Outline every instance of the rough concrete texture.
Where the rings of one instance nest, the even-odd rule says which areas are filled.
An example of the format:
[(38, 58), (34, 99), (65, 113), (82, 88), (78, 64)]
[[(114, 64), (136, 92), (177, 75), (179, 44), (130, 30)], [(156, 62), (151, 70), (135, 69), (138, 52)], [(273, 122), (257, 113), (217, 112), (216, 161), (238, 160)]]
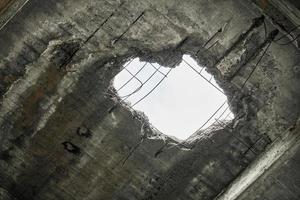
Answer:
[(11, 1), (12, 0), (4, 0), (0, 2), (0, 12), (4, 12), (5, 10), (8, 6)]
[[(209, 1), (205, 0), (155, 0), (151, 1), (143, 0), (101, 0), (52, 0), (46, 1), (30, 0), (0, 31), (0, 165), (0, 199), (33, 200), (61, 199), (66, 200), (108, 200), (112, 199), (125, 200), (176, 200), (213, 199), (223, 194), (240, 175), (263, 153), (268, 153), (268, 146), (283, 137), (287, 129), (295, 125), (300, 113), (300, 78), (299, 74), (300, 56), (296, 44), (281, 45), (280, 42), (290, 42), (284, 31), (278, 33), (276, 24), (267, 17), (261, 17), (265, 12), (250, 1), (226, 0)], [(133, 111), (126, 104), (121, 104), (112, 86), (113, 77), (120, 71), (123, 64), (132, 58), (138, 57), (150, 62), (157, 62), (166, 67), (176, 67), (183, 54), (189, 54), (212, 74), (228, 96), (231, 109), (236, 119), (222, 127), (214, 126), (205, 131), (198, 131), (186, 141), (180, 142), (166, 136), (155, 130), (143, 114)], [(288, 164), (279, 163), (268, 172), (279, 177), (282, 194), (290, 195), (292, 199), (300, 199), (300, 188), (299, 173), (295, 168), (299, 167), (299, 152), (287, 158)], [(276, 186), (268, 174), (264, 174), (268, 189), (260, 187), (261, 198), (252, 196), (249, 188), (250, 195), (241, 195), (241, 199), (275, 199)], [(292, 168), (297, 174), (280, 172)], [(253, 76), (245, 83), (253, 70)]]
[[(293, 177), (293, 170), (298, 168), (297, 163), (293, 161), (292, 155), (299, 151), (300, 137), (299, 130), (300, 132), (300, 121), (298, 121), (298, 125), (293, 126), (286, 130), (283, 136), (278, 138), (253, 162), (241, 173), (239, 177), (234, 180), (227, 191), (219, 195), (218, 200), (225, 200), (236, 199), (239, 197), (242, 199), (298, 199), (298, 191), (299, 185), (297, 176)], [(285, 166), (287, 162), (291, 162), (289, 168)], [(282, 189), (278, 190), (278, 182), (281, 188)], [(277, 176), (278, 171), (281, 175), (281, 177)], [(289, 173), (284, 172), (287, 168)], [(281, 181), (277, 178), (283, 179)]]
[(299, 181), (300, 173), (299, 175), (300, 159), (299, 136), (300, 134), (299, 125), (298, 123), (297, 129), (293, 130), (291, 129), (287, 131), (292, 132), (292, 133), (290, 142), (294, 143), (281, 158), (276, 161), (272, 167), (268, 169), (265, 173), (240, 196), (240, 200), (257, 200), (262, 199), (271, 200), (295, 200), (299, 199), (299, 194), (300, 188)]

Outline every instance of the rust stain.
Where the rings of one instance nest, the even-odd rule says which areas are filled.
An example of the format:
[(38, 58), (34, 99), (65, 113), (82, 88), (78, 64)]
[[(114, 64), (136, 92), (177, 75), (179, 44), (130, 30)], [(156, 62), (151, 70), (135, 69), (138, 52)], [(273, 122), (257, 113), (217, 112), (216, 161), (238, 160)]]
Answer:
[(28, 97), (24, 105), (23, 109), (24, 115), (22, 125), (24, 127), (30, 128), (32, 127), (36, 117), (37, 117), (36, 113), (38, 113), (38, 109), (40, 108), (39, 104), (44, 97), (53, 92), (56, 88), (58, 83), (61, 79), (63, 75), (58, 70), (54, 68), (50, 68), (46, 74), (40, 82), (37, 88), (35, 88), (31, 95)]
[(269, 3), (269, 1), (267, 0), (260, 0), (260, 6), (262, 9), (266, 9)]
[(18, 79), (17, 78), (17, 77), (13, 75), (7, 75), (6, 77), (5, 75), (3, 79), (5, 83), (11, 84)]
[(14, 0), (0, 0), (0, 14), (6, 10), (13, 1)]

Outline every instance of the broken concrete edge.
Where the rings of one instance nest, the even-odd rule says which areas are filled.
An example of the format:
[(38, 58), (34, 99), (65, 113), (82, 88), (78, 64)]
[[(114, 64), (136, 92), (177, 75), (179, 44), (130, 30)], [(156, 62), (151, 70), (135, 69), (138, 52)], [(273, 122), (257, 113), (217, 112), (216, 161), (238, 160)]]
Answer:
[[(251, 135), (251, 133), (253, 131), (249, 131)], [(22, 182), (21, 183), (22, 185)]]
[[(144, 49), (141, 51), (139, 47), (134, 48), (130, 48), (126, 55), (115, 55), (114, 58), (110, 58), (105, 61), (103, 65), (111, 69), (115, 75), (119, 73), (125, 62), (138, 56), (142, 61), (155, 62), (166, 67), (176, 67), (182, 60), (182, 56), (186, 54), (194, 58), (198, 64), (204, 66), (207, 72), (213, 75), (216, 81), (224, 91), (230, 102), (230, 108), (239, 113), (239, 116), (245, 116), (247, 113), (240, 114), (245, 110), (238, 108), (244, 103), (239, 103), (238, 99), (246, 95), (247, 97), (246, 91), (241, 91), (233, 84), (227, 81), (215, 65), (205, 65), (205, 58), (199, 57), (195, 51), (194, 47), (199, 45), (199, 41), (192, 45), (185, 45), (190, 41), (197, 41), (197, 37), (191, 35), (185, 38), (177, 44), (170, 46), (158, 51), (153, 52), (151, 49)], [(167, 145), (180, 147), (180, 149), (189, 150), (200, 140), (213, 136), (217, 129), (211, 127), (205, 130), (205, 137), (203, 137), (202, 131), (197, 131), (193, 137), (189, 138), (189, 140), (182, 141), (164, 134), (157, 130), (149, 121), (143, 113), (133, 110), (131, 106), (121, 101), (116, 92), (112, 88), (113, 79), (112, 77), (109, 88), (113, 92), (111, 92), (115, 98), (111, 98), (117, 106), (121, 102), (122, 108), (124, 108), (130, 112), (133, 118), (137, 118), (144, 127), (148, 127), (151, 132), (146, 136), (141, 134), (141, 138), (161, 140)], [(74, 48), (76, 53), (77, 46), (81, 44), (81, 40), (73, 38), (60, 38), (59, 40), (49, 41), (48, 46), (45, 51), (41, 55), (49, 62), (51, 62), (58, 66), (64, 65), (67, 61), (70, 53), (72, 54), (71, 61), (73, 56)], [(12, 88), (22, 79), (26, 78), (26, 74), (30, 74), (27, 66), (25, 75), (12, 84), (9, 90), (13, 90)], [(52, 56), (53, 53), (59, 56)], [(4, 96), (5, 99), (7, 97), (7, 93)], [(234, 97), (236, 101), (231, 101)], [(31, 64), (27, 65), (31, 67)], [(113, 107), (111, 111), (113, 111)]]
[[(118, 61), (116, 66), (119, 66), (119, 71), (122, 66), (119, 62), (124, 63), (129, 59), (134, 57), (138, 57), (142, 60), (159, 63), (161, 65), (168, 67), (174, 67), (182, 61), (182, 57), (185, 53), (191, 56), (198, 62), (199, 66), (204, 61), (198, 61), (204, 58), (197, 56), (193, 47), (198, 46), (199, 41), (192, 45), (187, 45), (185, 44), (191, 40), (197, 40), (197, 38), (192, 35), (184, 38), (177, 44), (173, 44), (175, 46), (167, 47), (159, 51), (154, 52), (150, 49), (145, 49), (138, 46), (129, 50), (129, 54), (120, 59), (121, 56), (115, 56)], [(56, 41), (49, 41), (48, 47), (42, 55), (49, 61), (57, 65), (61, 62), (63, 66), (69, 59), (64, 54), (68, 54), (69, 49), (64, 49), (64, 46), (69, 46), (69, 41), (73, 44), (73, 39), (69, 40), (67, 38), (61, 38)], [(185, 144), (192, 144), (199, 140), (199, 138), (203, 139), (203, 137), (195, 137), (196, 140), (191, 139), (182, 143), (178, 140), (174, 138), (168, 136), (161, 133), (157, 130), (151, 125), (143, 114), (133, 111), (135, 112), (130, 113), (135, 117), (140, 118), (143, 123), (147, 124), (147, 126), (151, 128), (153, 134), (148, 138), (155, 139), (161, 139), (167, 143), (174, 144), (177, 146), (184, 146), (185, 149), (187, 149)], [(213, 75), (220, 86), (224, 89), (227, 96), (231, 99), (236, 96), (241, 96), (245, 95), (244, 92), (241, 92), (235, 88), (232, 84), (226, 81), (218, 69), (213, 65), (207, 65), (203, 65), (207, 71)], [(215, 130), (205, 131), (210, 133), (205, 135), (207, 136), (212, 135)], [(112, 58), (105, 62), (113, 62), (114, 58)], [(58, 49), (54, 48), (54, 50), (49, 49), (51, 46), (59, 48)], [(74, 38), (74, 43), (75, 45), (80, 43), (80, 41), (76, 42)], [(130, 109), (130, 105), (125, 105), (125, 107)], [(52, 56), (51, 57), (52, 53), (59, 55), (57, 56)], [(202, 134), (202, 132), (197, 132), (197, 135)], [(69, 51), (73, 52), (73, 48)], [(26, 74), (28, 72), (26, 66)], [(62, 50), (63, 55), (60, 55)], [(48, 59), (48, 53), (50, 57)], [(230, 91), (227, 91), (229, 87)], [(238, 102), (233, 102), (234, 104)], [(58, 53), (55, 51), (58, 50)], [(238, 109), (234, 109), (237, 111)]]
[(8, 4), (11, 4), (2, 12), (4, 13), (0, 13), (0, 31), (4, 28), (6, 24), (10, 22), (18, 13), (30, 0), (15, 0)]
[[(121, 99), (113, 85), (114, 77), (111, 81), (109, 86), (107, 90), (106, 97), (113, 101), (113, 105), (108, 111), (108, 113), (112, 113), (117, 109), (123, 109), (130, 113), (131, 117), (139, 121), (141, 125), (141, 136), (142, 138), (146, 138), (152, 140), (161, 140), (166, 144), (170, 144), (174, 143), (175, 146), (179, 144), (180, 144), (180, 140), (174, 137), (169, 136), (163, 133), (157, 129), (150, 123), (148, 118), (145, 114), (144, 112), (137, 110), (133, 109), (130, 104), (130, 103)], [(120, 71), (122, 67), (122, 65), (121, 64)]]
[[(109, 86), (107, 90), (106, 97), (110, 98), (114, 102), (112, 107), (108, 110), (109, 114), (119, 107), (126, 110), (131, 114), (133, 118), (139, 120), (143, 127), (141, 128), (149, 129), (151, 133), (144, 138), (150, 139), (154, 139), (163, 140), (165, 145), (176, 146), (183, 150), (190, 150), (196, 145), (198, 141), (212, 137), (218, 130), (230, 127), (233, 125), (234, 120), (230, 121), (223, 121), (224, 125), (222, 126), (215, 123), (206, 129), (200, 130), (195, 131), (190, 137), (185, 140), (181, 140), (173, 136), (170, 136), (166, 134), (161, 132), (152, 125), (149, 121), (148, 117), (141, 111), (133, 109), (131, 105), (127, 102), (122, 100), (117, 93), (117, 92), (113, 85), (114, 77), (124, 68), (124, 64), (135, 58), (139, 58), (140, 60), (145, 62), (156, 63), (165, 67), (174, 68), (178, 66), (183, 60), (182, 56), (187, 55), (191, 56), (198, 64), (200, 67), (198, 56), (193, 52), (181, 49), (176, 48), (178, 45), (174, 48), (171, 47), (157, 52), (151, 52), (150, 50), (146, 50), (142, 52), (134, 48), (132, 55), (126, 57), (121, 61), (120, 61), (118, 66), (118, 70), (111, 80)], [(224, 89), (226, 97), (227, 95), (230, 100), (235, 96), (238, 97), (245, 95), (232, 84), (228, 82), (218, 69), (217, 67), (211, 66), (203, 66), (207, 72), (211, 74), (215, 79), (218, 84)], [(229, 83), (231, 86), (227, 87)], [(233, 101), (232, 104), (236, 104)], [(236, 111), (240, 109), (235, 109)]]
[[(230, 109), (234, 110), (235, 116), (239, 116), (239, 119), (243, 118), (247, 118), (248, 113), (240, 113), (245, 110), (240, 108), (244, 106), (239, 100), (249, 96), (247, 90), (241, 90), (234, 84), (228, 81), (214, 64), (205, 65), (205, 58), (199, 57), (191, 45), (186, 43), (193, 42), (198, 39), (192, 34), (187, 37), (177, 44), (165, 48), (158, 51), (153, 51), (150, 49), (143, 49), (142, 52), (139, 48), (131, 47), (130, 49), (130, 53), (117, 61), (117, 62), (112, 61), (110, 62), (115, 63), (111, 69), (115, 72), (107, 90), (107, 97), (114, 101), (114, 105), (107, 112), (111, 112), (119, 106), (124, 109), (129, 111), (131, 113), (132, 117), (138, 119), (146, 127), (150, 129), (153, 134), (147, 136), (148, 139), (160, 139), (164, 141), (164, 143), (181, 147), (185, 150), (193, 148), (197, 143), (198, 141), (212, 137), (218, 130), (226, 128), (232, 128), (233, 123), (235, 120), (224, 122), (224, 126), (220, 127), (220, 125), (214, 124), (206, 129), (204, 130), (197, 130), (191, 137), (184, 141), (160, 132), (149, 121), (147, 117), (143, 112), (134, 110), (129, 103), (121, 100), (113, 86), (114, 77), (122, 70), (124, 64), (135, 58), (139, 58), (142, 61), (146, 62), (157, 63), (165, 67), (174, 68), (178, 66), (183, 61), (182, 56), (187, 55), (191, 56), (198, 64), (199, 66), (203, 66), (208, 73), (212, 75), (218, 84), (223, 90), (228, 99)], [(195, 45), (199, 45), (195, 41)]]
[(234, 200), (238, 199), (241, 194), (245, 191), (253, 184), (269, 169), (283, 156), (294, 146), (299, 144), (300, 138), (300, 119), (299, 117), (297, 123), (293, 126), (287, 129), (285, 133), (280, 137), (277, 138), (271, 145), (266, 148), (265, 152), (258, 156), (256, 160), (251, 163), (249, 167), (243, 171), (235, 181), (231, 183), (228, 187), (215, 198), (215, 200)]

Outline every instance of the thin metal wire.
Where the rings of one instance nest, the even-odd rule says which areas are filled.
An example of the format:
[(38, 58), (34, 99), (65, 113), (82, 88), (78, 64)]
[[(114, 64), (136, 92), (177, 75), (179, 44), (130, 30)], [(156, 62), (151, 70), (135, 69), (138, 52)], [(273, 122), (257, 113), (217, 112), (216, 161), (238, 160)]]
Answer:
[(120, 97), (121, 99), (125, 98), (126, 100), (128, 98), (139, 91), (143, 86), (143, 84), (140, 85), (140, 86), (131, 93), (130, 93), (127, 95)]
[[(134, 103), (131, 107), (131, 108), (135, 106), (142, 101), (152, 93), (162, 82), (172, 70), (174, 68), (170, 68), (168, 72), (165, 74), (158, 70), (161, 68), (157, 68), (151, 63), (150, 63), (152, 67), (154, 67), (156, 70), (148, 79), (146, 82), (142, 83), (141, 82), (141, 86), (131, 94), (124, 99), (125, 100), (131, 96), (133, 94), (140, 90), (143, 85), (149, 80), (158, 72), (164, 75), (164, 76), (149, 92), (140, 99)], [(224, 94), (224, 93), (221, 89), (216, 86), (211, 82), (212, 78), (212, 75), (210, 79), (211, 80), (209, 80), (201, 74), (201, 73), (204, 68), (205, 67), (202, 68), (200, 72), (199, 72), (191, 65), (184, 59), (182, 59), (185, 63), (211, 85), (220, 92)], [(251, 72), (248, 77), (243, 84), (241, 88), (242, 89), (244, 88), (246, 84), (253, 74), (256, 69), (258, 65), (261, 61), (271, 44), (271, 42), (270, 42), (260, 58), (257, 63), (255, 67)], [(230, 103), (226, 100), (213, 114), (198, 130), (200, 130), (214, 117), (227, 102)], [(218, 120), (225, 114), (229, 107), (228, 105), (226, 108), (217, 119)], [(230, 112), (226, 115), (225, 119), (227, 119), (231, 113)], [(231, 102), (235, 99), (233, 97), (230, 102)], [(134, 76), (132, 73), (130, 74)], [(134, 77), (131, 78), (131, 79), (132, 80)]]
[(118, 89), (116, 90), (119, 91), (123, 88), (130, 82), (132, 81), (130, 80), (132, 80), (145, 68), (148, 63), (147, 62), (133, 75), (135, 76), (133, 76), (126, 82)]
[(215, 119), (215, 123), (216, 121), (223, 129), (226, 125), (227, 124), (223, 122), (225, 121), (221, 121), (217, 119)]
[(204, 50), (207, 51), (216, 45), (219, 41), (220, 40), (216, 40), (214, 43)]
[(290, 34), (294, 31), (297, 30), (300, 26), (300, 25), (298, 25), (296, 26), (287, 33), (275, 40), (274, 41), (275, 43), (279, 41), (285, 37), (289, 35), (294, 39), (292, 35)]
[[(249, 80), (253, 74), (259, 64), (269, 48), (272, 43), (270, 42), (266, 48), (265, 49), (262, 55), (259, 59), (254, 68), (250, 73), (246, 80), (244, 82), (241, 88), (242, 89), (244, 88), (246, 84)], [(223, 116), (225, 112), (229, 107), (229, 105), (221, 115), (222, 116)], [(228, 113), (226, 117), (225, 118), (226, 121), (227, 117), (232, 113)], [(235, 98), (232, 98), (229, 103), (230, 104)], [(221, 117), (217, 118), (220, 119), (220, 118)]]
[[(151, 66), (161, 74), (164, 76), (166, 76), (163, 72), (159, 71), (151, 62), (150, 64)], [(160, 66), (159, 68), (161, 68)]]
[(137, 81), (141, 83), (142, 86), (142, 81), (140, 80), (126, 68), (125, 69), (126, 71), (134, 77)]
[[(171, 71), (174, 68), (170, 68), (170, 69), (164, 77), (156, 84), (154, 88), (153, 88), (145, 95), (139, 100), (134, 103), (131, 107), (133, 107), (139, 103), (152, 93), (161, 83), (167, 76)], [(264, 51), (262, 55), (259, 59), (253, 70), (251, 72), (243, 84), (241, 88), (242, 89), (243, 89), (248, 81), (251, 77), (264, 56), (269, 48), (271, 44), (271, 42), (270, 42), (267, 47)], [(190, 65), (185, 59), (181, 59), (191, 68), (205, 80), (215, 88), (219, 91), (224, 94), (224, 92), (218, 88), (218, 87), (211, 83), (211, 79), (209, 80), (200, 73), (203, 69), (203, 67), (199, 73), (192, 65)], [(226, 103), (228, 103), (232, 102), (234, 99), (234, 98), (229, 102), (227, 100), (214, 112), (208, 119), (198, 130), (200, 130), (215, 116)], [(219, 120), (225, 113), (228, 110), (229, 106), (227, 106), (227, 107), (218, 118), (217, 120)], [(226, 120), (231, 113), (230, 114), (229, 112), (225, 118)], [(142, 83), (141, 87), (139, 89), (145, 84), (146, 83)], [(154, 72), (151, 77), (155, 74)], [(157, 69), (156, 73), (158, 71)], [(137, 91), (133, 92), (136, 93), (136, 92)]]
[(16, 15), (17, 17), (17, 15), (29, 1), (30, 0), (26, 0), (16, 9), (18, 10), (14, 11), (12, 15), (7, 18), (9, 19), (6, 19), (4, 23), (1, 25), (0, 30), (1, 31)]
[(149, 92), (145, 95), (139, 100), (132, 105), (132, 107), (133, 107), (139, 103), (152, 93), (162, 82), (167, 76), (174, 68), (170, 68), (166, 75), (166, 76), (163, 77), (155, 86), (152, 90), (149, 91), (151, 92)]
[(127, 28), (117, 39), (113, 41), (113, 44), (116, 44), (120, 39), (121, 41), (121, 39), (130, 29), (144, 14), (145, 12), (144, 10), (129, 26)]
[(227, 100), (214, 112), (208, 119), (198, 130), (199, 131), (200, 130), (213, 118), (219, 111), (227, 102)]
[[(171, 71), (174, 68), (170, 68), (167, 74), (163, 74), (164, 76), (149, 92), (140, 99), (134, 103), (131, 107), (133, 107), (135, 106), (142, 101), (152, 93), (161, 83), (167, 76)], [(162, 66), (161, 66), (158, 68), (155, 67), (156, 71), (153, 73), (152, 74), (145, 82), (141, 84), (139, 88), (134, 91), (130, 94), (126, 96), (125, 97), (125, 98), (121, 100), (124, 101), (126, 100), (132, 95), (139, 91), (142, 87), (144, 85), (157, 73)], [(210, 81), (201, 74), (193, 67), (187, 62), (188, 61), (183, 60), (188, 66), (192, 67), (192, 69), (204, 79), (212, 85), (221, 92), (224, 94), (223, 91), (220, 91), (215, 85), (211, 83), (212, 75)], [(227, 102), (227, 99), (213, 114), (200, 128), (199, 130), (200, 130), (212, 119)], [(225, 112), (223, 112), (219, 117), (218, 119), (220, 119), (220, 117), (224, 115)], [(228, 108), (228, 107), (224, 110), (226, 111)], [(201, 72), (203, 69), (202, 67)]]
[(246, 84), (253, 74), (261, 61), (269, 48), (271, 46), (272, 42), (270, 42), (265, 49), (262, 55), (259, 59), (252, 71), (251, 71), (249, 75), (243, 84), (241, 88), (242, 89), (244, 88)]
[[(164, 76), (149, 92), (140, 99), (134, 103), (131, 107), (133, 107), (135, 106), (142, 101), (147, 97), (158, 87), (171, 71), (173, 68), (174, 67), (170, 68), (166, 75), (165, 74), (161, 72)], [(155, 67), (156, 71), (143, 83), (134, 91), (128, 95), (122, 97), (120, 98), (125, 98), (121, 100), (124, 101), (137, 92), (158, 72), (161, 67), (161, 66), (158, 68)], [(190, 67), (205, 80), (211, 85), (215, 88), (220, 92), (224, 94), (225, 93), (212, 83), (211, 84), (212, 77), (212, 75), (210, 79), (211, 80), (209, 80), (201, 74), (201, 73), (204, 68), (202, 68), (200, 72), (199, 72), (185, 60), (183, 59), (184, 62)], [(214, 113), (200, 128), (201, 129), (214, 117), (225, 104), (228, 101), (226, 100)], [(132, 73), (130, 74), (133, 76), (134, 76)], [(134, 77), (131, 78), (131, 79), (132, 80)], [(152, 66), (154, 67), (153, 64)]]
[(201, 69), (199, 73), (201, 74), (204, 69), (204, 67), (201, 67)]
[(160, 66), (156, 71), (151, 74), (151, 76), (149, 76), (147, 80), (144, 82), (142, 86), (138, 88), (139, 89), (135, 91), (126, 97), (121, 101), (123, 101), (127, 100), (129, 97), (139, 91), (142, 87), (144, 85), (153, 77), (162, 66)]
[[(217, 120), (221, 120), (219, 119), (225, 114), (229, 107), (228, 105), (226, 108), (217, 119)], [(230, 113), (229, 112), (229, 114), (230, 114)]]
[(231, 113), (232, 112), (229, 112), (224, 119), (225, 120), (228, 118)]
[(205, 77), (199, 72), (191, 65), (184, 59), (182, 59), (186, 64), (198, 74), (211, 85), (215, 88), (220, 92), (224, 94), (224, 92), (212, 83)]
[[(125, 66), (123, 66), (119, 73), (121, 72), (128, 66), (132, 63), (134, 59), (132, 59), (129, 61), (128, 62)], [(117, 75), (116, 73), (115, 77)]]
[[(145, 95), (139, 100), (133, 104), (130, 108), (133, 109), (132, 107), (133, 107), (143, 100), (153, 92), (162, 82), (172, 70), (174, 68), (172, 68), (165, 74), (161, 72), (150, 63), (156, 70), (150, 77), (149, 80), (151, 79), (154, 74), (158, 71), (165, 76), (155, 85), (155, 86), (152, 90)], [(266, 53), (272, 42), (273, 41), (271, 41), (256, 64), (256, 65), (249, 75), (248, 77), (243, 84), (241, 88), (242, 89), (244, 88), (246, 84), (253, 74), (259, 64), (263, 58)], [(199, 72), (186, 61), (183, 59), (182, 58), (183, 61), (205, 80), (215, 88), (219, 91), (224, 94), (224, 92), (218, 88), (218, 87), (211, 83), (211, 79), (209, 80), (204, 77), (201, 73), (204, 68), (204, 66)], [(215, 116), (226, 103), (230, 103), (227, 101), (225, 101), (215, 112), (198, 130), (200, 130)], [(252, 149), (252, 147), (251, 147), (239, 138), (236, 138), (233, 134), (233, 138), (234, 137), (247, 147), (249, 151), (255, 153)], [(218, 119), (215, 119), (215, 121), (219, 122), (219, 120), (226, 112), (228, 110), (229, 106), (227, 106), (227, 107), (218, 118)], [(230, 112), (226, 115), (225, 120), (230, 116), (231, 112)], [(209, 47), (210, 48), (215, 45), (215, 43)], [(236, 98), (232, 98), (230, 102), (231, 102)], [(144, 84), (143, 82), (140, 88), (141, 88), (147, 81)], [(297, 39), (298, 35), (292, 42)], [(277, 40), (278, 42), (281, 38)], [(127, 98), (123, 100), (125, 100), (129, 97), (125, 97)], [(226, 125), (224, 124), (225, 125), (221, 127), (223, 127)], [(266, 36), (266, 31), (265, 34)]]
[(211, 40), (212, 41), (218, 34), (222, 32), (222, 28), (221, 28), (216, 31), (218, 32), (216, 32), (207, 40), (208, 41), (203, 44), (205, 45), (202, 45), (203, 48), (207, 46), (208, 44), (208, 42), (209, 44)]
[(288, 45), (292, 43), (298, 39), (299, 37), (300, 39), (300, 34), (297, 35), (297, 36), (290, 41), (285, 43), (277, 43), (275, 44), (282, 45)]
[[(250, 73), (246, 80), (244, 82), (241, 88), (242, 89), (244, 88), (246, 84), (252, 76), (254, 73), (257, 67), (263, 58), (270, 46), (271, 46), (272, 42), (272, 40), (267, 46), (264, 51), (262, 55), (259, 59), (254, 68)], [(198, 130), (200, 130), (214, 117), (227, 101), (225, 103), (220, 106), (217, 110)], [(232, 98), (229, 103), (229, 104), (236, 98)], [(230, 113), (224, 118), (226, 119), (230, 114)], [(198, 73), (197, 70), (196, 72)]]

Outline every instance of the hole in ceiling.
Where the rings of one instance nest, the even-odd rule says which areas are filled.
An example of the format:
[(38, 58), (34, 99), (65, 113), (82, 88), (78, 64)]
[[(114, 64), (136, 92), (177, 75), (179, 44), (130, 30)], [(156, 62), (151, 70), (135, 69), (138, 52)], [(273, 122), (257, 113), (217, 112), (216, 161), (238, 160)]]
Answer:
[(125, 102), (132, 106), (133, 109), (144, 112), (149, 119), (150, 123), (161, 132), (167, 135), (176, 137), (177, 139), (184, 140), (186, 139), (198, 130), (203, 130), (215, 123), (224, 124), (224, 121), (230, 120), (234, 117), (229, 108), (227, 102), (227, 98), (212, 76), (206, 72), (204, 68), (198, 65), (196, 61), (189, 55), (184, 55), (181, 63), (174, 68), (169, 68), (163, 67), (156, 63), (141, 62), (139, 58), (135, 58), (124, 64), (120, 73), (116, 75), (114, 82), (114, 86), (123, 102)]

